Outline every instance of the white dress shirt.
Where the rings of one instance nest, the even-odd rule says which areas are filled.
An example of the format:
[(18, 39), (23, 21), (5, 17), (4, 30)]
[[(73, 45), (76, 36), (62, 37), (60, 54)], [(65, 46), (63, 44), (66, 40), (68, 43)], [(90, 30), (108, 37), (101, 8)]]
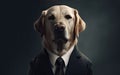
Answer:
[[(55, 75), (55, 72), (56, 68), (55, 63), (58, 57), (60, 57), (60, 56), (57, 55), (48, 50), (47, 51), (49, 55), (49, 58), (52, 65), (52, 70)], [(66, 53), (62, 56), (61, 57), (64, 61), (65, 65), (64, 71), (66, 71), (66, 68), (68, 64), (70, 56), (74, 48), (74, 46), (72, 46), (68, 51), (67, 53)]]

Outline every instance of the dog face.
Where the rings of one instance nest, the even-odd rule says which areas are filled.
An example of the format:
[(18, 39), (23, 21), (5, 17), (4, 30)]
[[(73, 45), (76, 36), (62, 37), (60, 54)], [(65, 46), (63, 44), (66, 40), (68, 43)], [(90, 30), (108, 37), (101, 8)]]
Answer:
[(40, 33), (44, 40), (44, 44), (45, 48), (46, 48), (59, 55), (61, 55), (67, 52), (72, 45), (75, 45), (77, 38), (78, 35), (79, 37), (79, 33), (85, 29), (85, 23), (78, 14), (78, 11), (76, 9), (69, 7), (65, 5), (55, 5), (57, 6), (53, 6), (46, 10), (42, 12), (41, 16), (40, 17), (35, 23), (35, 31), (36, 29)]

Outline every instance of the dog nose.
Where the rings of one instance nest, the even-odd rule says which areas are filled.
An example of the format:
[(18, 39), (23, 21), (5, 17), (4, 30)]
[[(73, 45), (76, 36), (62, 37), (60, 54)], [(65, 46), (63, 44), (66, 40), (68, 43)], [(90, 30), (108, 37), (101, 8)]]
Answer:
[(60, 32), (65, 30), (65, 26), (61, 25), (56, 25), (54, 30)]

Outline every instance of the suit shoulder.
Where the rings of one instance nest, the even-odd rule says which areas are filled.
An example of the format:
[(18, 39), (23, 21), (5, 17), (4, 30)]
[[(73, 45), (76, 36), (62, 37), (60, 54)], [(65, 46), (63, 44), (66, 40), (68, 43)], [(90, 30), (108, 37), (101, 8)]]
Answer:
[(92, 61), (84, 54), (81, 52), (77, 50), (80, 57), (79, 57), (81, 62), (86, 63), (84, 64), (92, 65)]
[(81, 54), (81, 60), (90, 65), (92, 65), (92, 61), (85, 55), (82, 53)]
[(46, 58), (46, 55), (43, 50), (39, 53), (39, 54), (34, 57), (30, 63), (30, 65), (37, 65)]

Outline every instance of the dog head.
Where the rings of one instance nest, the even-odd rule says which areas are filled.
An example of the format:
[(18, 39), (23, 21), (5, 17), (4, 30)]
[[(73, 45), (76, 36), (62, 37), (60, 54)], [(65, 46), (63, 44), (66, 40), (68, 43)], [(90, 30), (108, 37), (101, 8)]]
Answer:
[(84, 21), (83, 21), (78, 13), (79, 12), (75, 9), (65, 5), (56, 5), (51, 7), (46, 10), (42, 11), (42, 13), (38, 20), (35, 22), (34, 26), (36, 31), (40, 32), (40, 33), (43, 38), (44, 46), (49, 50), (50, 50), (55, 53), (59, 55), (61, 55), (67, 52), (71, 46), (76, 44), (77, 42), (77, 37), (79, 37), (79, 33), (83, 31), (84, 30), (85, 30), (86, 25)]

